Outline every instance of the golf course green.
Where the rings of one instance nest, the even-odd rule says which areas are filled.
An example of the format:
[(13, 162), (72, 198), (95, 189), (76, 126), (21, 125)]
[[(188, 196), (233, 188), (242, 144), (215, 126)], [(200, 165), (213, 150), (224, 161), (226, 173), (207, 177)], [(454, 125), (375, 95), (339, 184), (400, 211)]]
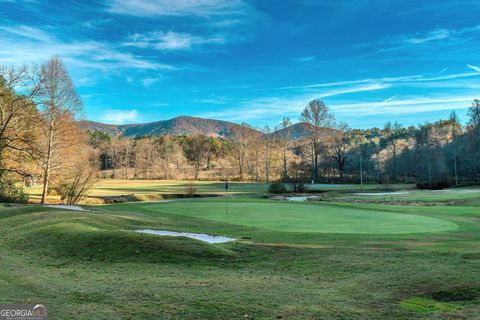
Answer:
[(193, 217), (210, 221), (214, 221), (237, 225), (287, 232), (301, 232), (379, 234), (399, 234), (453, 230), (457, 227), (454, 223), (437, 218), (403, 213), (388, 212), (376, 209), (367, 209), (350, 206), (330, 204), (310, 204), (258, 201), (253, 202), (235, 201), (226, 202), (222, 200), (209, 200), (179, 201), (160, 203), (142, 204), (144, 203), (127, 205), (129, 210), (161, 215), (165, 213)]

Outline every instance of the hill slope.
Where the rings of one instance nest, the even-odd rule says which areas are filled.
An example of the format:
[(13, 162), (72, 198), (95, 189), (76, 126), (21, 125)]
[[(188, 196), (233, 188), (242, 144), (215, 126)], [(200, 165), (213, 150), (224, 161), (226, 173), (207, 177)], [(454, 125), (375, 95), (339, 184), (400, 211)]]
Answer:
[[(186, 135), (188, 136), (202, 134), (208, 136), (227, 138), (232, 138), (235, 131), (245, 127), (251, 135), (263, 135), (260, 131), (253, 128), (247, 127), (227, 121), (185, 116), (181, 116), (172, 119), (159, 121), (148, 123), (133, 124), (117, 125), (107, 124), (91, 121), (81, 121), (80, 124), (84, 129), (91, 131), (100, 131), (112, 135), (121, 135), (129, 137), (156, 136), (168, 134), (174, 136)], [(280, 129), (269, 134), (270, 137), (279, 138), (283, 137), (288, 132), (294, 140), (302, 139), (308, 136), (310, 126), (306, 123), (297, 123), (286, 129)]]
[[(163, 135), (166, 134), (177, 136), (182, 135), (192, 135), (203, 134), (209, 136), (230, 138), (234, 135), (234, 131), (243, 127), (237, 124), (226, 121), (200, 118), (194, 117), (181, 116), (172, 119), (140, 124), (113, 125), (100, 123), (91, 121), (83, 121), (79, 124), (88, 131), (99, 131), (114, 135), (122, 135), (130, 137), (149, 136)], [(253, 134), (261, 134), (260, 132), (252, 128), (247, 128)]]

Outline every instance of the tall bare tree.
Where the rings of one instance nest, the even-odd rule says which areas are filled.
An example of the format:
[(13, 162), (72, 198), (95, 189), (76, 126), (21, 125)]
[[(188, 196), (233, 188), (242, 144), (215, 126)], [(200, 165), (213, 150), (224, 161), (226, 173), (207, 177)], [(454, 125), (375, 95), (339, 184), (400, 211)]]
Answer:
[(326, 145), (326, 150), (328, 155), (334, 162), (336, 164), (340, 179), (343, 179), (345, 167), (351, 159), (353, 153), (352, 144), (352, 140), (348, 133), (350, 129), (346, 123), (338, 123), (334, 128), (327, 138)]
[(332, 120), (333, 120), (333, 116), (330, 112), (329, 107), (322, 101), (318, 99), (314, 99), (308, 103), (308, 104), (301, 113), (300, 120), (308, 124), (308, 129), (312, 152), (312, 180), (316, 182), (318, 181), (318, 176), (319, 152), (320, 142), (322, 131), (325, 127), (329, 127)]
[(282, 149), (283, 171), (283, 175), (282, 180), (284, 181), (288, 180), (287, 156), (288, 149), (290, 148), (292, 140), (292, 124), (289, 118), (288, 117), (284, 117), (278, 129), (280, 133), (279, 135), (279, 139), (280, 145)]
[(448, 122), (449, 122), (451, 133), (451, 140), (453, 155), (452, 154), (453, 162), (454, 176), (455, 186), (458, 186), (459, 182), (458, 163), (458, 137), (461, 132), (462, 127), (460, 123), (459, 119), (454, 110), (450, 115)]
[(240, 126), (232, 128), (233, 137), (232, 141), (234, 152), (234, 156), (236, 159), (238, 167), (238, 172), (240, 180), (244, 180), (245, 168), (247, 159), (246, 158), (247, 148), (249, 141), (252, 137), (251, 136), (251, 129), (247, 124), (243, 124)]
[(269, 183), (270, 179), (271, 165), (271, 156), (273, 145), (273, 140), (270, 134), (272, 132), (269, 126), (265, 126), (263, 130), (264, 135), (262, 138), (265, 150), (265, 178), (267, 183)]
[(391, 147), (392, 155), (393, 159), (392, 174), (393, 183), (397, 183), (397, 165), (398, 145), (398, 141), (402, 136), (402, 125), (397, 122), (392, 123), (387, 121), (384, 128), (385, 136), (385, 141), (387, 145)]
[(52, 172), (59, 170), (68, 166), (62, 153), (67, 152), (72, 150), (72, 146), (78, 143), (77, 135), (79, 130), (75, 122), (75, 117), (79, 115), (82, 110), (82, 102), (76, 90), (63, 62), (57, 57), (52, 57), (46, 64), (41, 67), (41, 98), (40, 102), (41, 112), (40, 121), (39, 121), (42, 133), (42, 142), (38, 151), (38, 157), (43, 173), (43, 188), (41, 202), (46, 203), (51, 176)]

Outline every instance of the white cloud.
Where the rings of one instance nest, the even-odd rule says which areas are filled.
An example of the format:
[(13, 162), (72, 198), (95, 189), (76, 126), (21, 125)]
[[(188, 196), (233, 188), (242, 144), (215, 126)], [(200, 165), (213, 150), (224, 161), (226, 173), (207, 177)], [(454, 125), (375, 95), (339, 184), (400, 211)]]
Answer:
[(467, 66), (472, 69), (478, 72), (480, 72), (480, 68), (479, 67), (468, 64)]
[(0, 37), (0, 63), (10, 63), (14, 64), (23, 63), (42, 63), (48, 59), (53, 55), (59, 55), (66, 61), (68, 66), (81, 69), (94, 69), (106, 72), (116, 69), (129, 69), (150, 70), (167, 69), (172, 70), (176, 68), (173, 66), (152, 61), (143, 58), (127, 52), (121, 52), (113, 46), (109, 44), (89, 40), (81, 41), (62, 41), (52, 34), (41, 29), (21, 25), (16, 27), (8, 26), (0, 26), (0, 31), (2, 31), (2, 37)]
[(402, 41), (413, 44), (420, 44), (431, 41), (447, 39), (452, 37), (455, 33), (455, 31), (453, 30), (442, 29), (438, 29), (429, 32), (423, 35), (408, 37)]
[(108, 11), (112, 13), (137, 16), (141, 17), (158, 16), (202, 16), (206, 17), (214, 15), (224, 15), (240, 13), (242, 8), (247, 4), (240, 0), (155, 0), (109, 0)]
[(292, 115), (298, 114), (310, 100), (361, 92), (381, 90), (391, 86), (387, 84), (370, 84), (364, 85), (334, 89), (329, 91), (306, 94), (280, 98), (276, 97), (269, 97), (259, 98), (247, 101), (240, 102), (235, 108), (217, 112), (211, 112), (200, 115), (204, 117), (221, 118), (232, 120), (238, 120), (242, 121), (265, 117)]
[(301, 62), (308, 62), (312, 61), (316, 59), (316, 57), (312, 56), (307, 56), (303, 57), (300, 57), (295, 59), (296, 61)]
[(337, 114), (344, 116), (348, 118), (353, 117), (369, 116), (387, 114), (395, 116), (396, 115), (421, 113), (435, 111), (461, 109), (465, 109), (474, 98), (474, 96), (462, 96), (460, 97), (444, 96), (438, 97), (415, 97), (398, 100), (387, 100), (380, 102), (364, 102), (354, 103), (336, 104), (331, 106), (332, 110)]
[[(390, 96), (379, 101), (351, 101), (351, 99), (335, 99), (335, 103), (329, 103), (333, 113), (346, 120), (350, 120), (365, 116), (370, 116), (390, 114), (394, 115), (413, 114), (443, 110), (466, 109), (475, 96), (462, 94), (447, 96), (440, 94), (447, 87), (464, 88), (479, 88), (480, 84), (474, 83), (470, 79), (467, 84), (464, 79), (480, 76), (480, 72), (475, 71), (455, 74), (430, 76), (418, 75), (355, 80), (313, 84), (279, 88), (293, 92), (288, 96), (259, 98), (241, 102), (236, 104), (235, 108), (205, 114), (201, 116), (213, 117), (239, 121), (244, 121), (267, 117), (294, 116), (300, 112), (310, 100), (351, 94), (361, 92), (389, 89), (389, 93), (394, 92)], [(399, 95), (395, 89), (415, 88), (427, 87), (436, 89), (430, 95), (412, 96), (399, 99)], [(476, 66), (468, 66), (475, 70)]]
[(362, 84), (376, 84), (405, 85), (416, 86), (417, 83), (432, 82), (441, 82), (441, 81), (475, 77), (480, 77), (480, 68), (477, 70), (475, 66), (468, 65), (468, 67), (477, 71), (479, 72), (467, 72), (445, 75), (441, 74), (433, 76), (417, 75), (393, 77), (373, 78), (369, 78), (356, 80), (332, 82), (328, 83), (317, 83), (298, 86), (291, 86), (276, 88), (282, 90), (296, 90), (300, 89), (307, 90), (311, 90), (316, 88), (344, 86)]
[(125, 110), (109, 109), (104, 112), (104, 114), (98, 119), (102, 122), (110, 124), (126, 124), (139, 122), (141, 120), (138, 111), (134, 109), (130, 110)]
[(420, 33), (410, 34), (402, 34), (394, 36), (391, 36), (365, 43), (360, 43), (353, 46), (358, 49), (363, 49), (371, 47), (375, 47), (379, 48), (372, 54), (374, 55), (401, 50), (405, 50), (414, 52), (421, 48), (432, 51), (439, 50), (439, 48), (452, 47), (456, 49), (461, 46), (465, 47), (465, 44), (469, 42), (474, 43), (477, 39), (471, 35), (474, 33), (480, 31), (480, 25), (456, 29), (451, 29), (439, 28)]
[(144, 87), (147, 88), (151, 86), (153, 84), (159, 81), (161, 79), (158, 77), (154, 78), (152, 77), (148, 77), (141, 80), (141, 81)]
[(192, 48), (192, 46), (196, 45), (216, 43), (219, 44), (226, 42), (224, 38), (219, 36), (215, 37), (200, 37), (185, 33), (179, 33), (171, 31), (166, 32), (160, 31), (152, 32), (145, 34), (135, 34), (129, 37), (129, 41), (124, 43), (125, 46), (134, 46), (142, 48), (153, 48), (159, 50), (184, 50)]

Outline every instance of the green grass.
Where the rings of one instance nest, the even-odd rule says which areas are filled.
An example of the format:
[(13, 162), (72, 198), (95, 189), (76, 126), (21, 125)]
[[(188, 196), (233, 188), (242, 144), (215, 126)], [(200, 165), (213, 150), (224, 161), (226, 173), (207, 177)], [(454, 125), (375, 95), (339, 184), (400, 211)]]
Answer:
[(379, 210), (364, 209), (360, 207), (330, 204), (298, 204), (253, 200), (230, 200), (227, 206), (225, 200), (182, 201), (163, 203), (134, 203), (122, 206), (132, 212), (147, 212), (152, 215), (171, 214), (192, 217), (205, 220), (278, 231), (311, 233), (309, 232), (334, 233), (377, 234), (398, 234), (454, 230), (457, 226), (451, 222), (431, 217)]
[(358, 200), (364, 202), (401, 202), (410, 203), (414, 202), (419, 204), (426, 203), (444, 203), (460, 205), (471, 205), (476, 206), (480, 205), (480, 187), (462, 187), (460, 188), (453, 188), (442, 190), (435, 190), (401, 189), (391, 190), (406, 192), (403, 194), (379, 195), (375, 195), (375, 193), (383, 191), (368, 189), (361, 192), (362, 193), (371, 193), (371, 195), (357, 195), (358, 191), (349, 191), (333, 192), (329, 194), (329, 198), (340, 200)]
[[(451, 206), (423, 206), (329, 203), (291, 203), (262, 200), (259, 194), (231, 197), (229, 213), (225, 215), (223, 199), (201, 199), (159, 203), (138, 202), (114, 205), (90, 206), (91, 212), (78, 212), (34, 206), (0, 206), (0, 303), (44, 303), (49, 309), (51, 319), (459, 319), (474, 319), (480, 312), (480, 210), (475, 207)], [(235, 242), (213, 245), (182, 237), (164, 237), (142, 234), (131, 231), (142, 228), (160, 229), (221, 234), (238, 238)]]
[[(141, 180), (100, 179), (88, 193), (87, 203), (100, 204), (97, 200), (112, 197), (116, 197), (124, 195), (133, 195), (132, 199), (144, 201), (147, 200), (159, 200), (172, 195), (185, 195), (187, 187), (192, 186), (194, 187), (198, 195), (222, 195), (225, 193), (224, 182), (198, 181)], [(268, 184), (262, 183), (230, 182), (229, 193), (239, 195), (254, 195), (264, 193), (268, 190)], [(40, 184), (34, 187), (26, 188), (32, 202), (39, 202), (42, 190)], [(59, 196), (50, 196), (50, 202), (60, 202)]]
[(453, 311), (459, 309), (460, 307), (454, 304), (450, 303), (439, 302), (431, 299), (421, 298), (411, 298), (413, 299), (408, 299), (402, 302), (401, 301), (401, 306), (405, 309), (409, 311), (417, 313), (430, 312), (440, 312)]

